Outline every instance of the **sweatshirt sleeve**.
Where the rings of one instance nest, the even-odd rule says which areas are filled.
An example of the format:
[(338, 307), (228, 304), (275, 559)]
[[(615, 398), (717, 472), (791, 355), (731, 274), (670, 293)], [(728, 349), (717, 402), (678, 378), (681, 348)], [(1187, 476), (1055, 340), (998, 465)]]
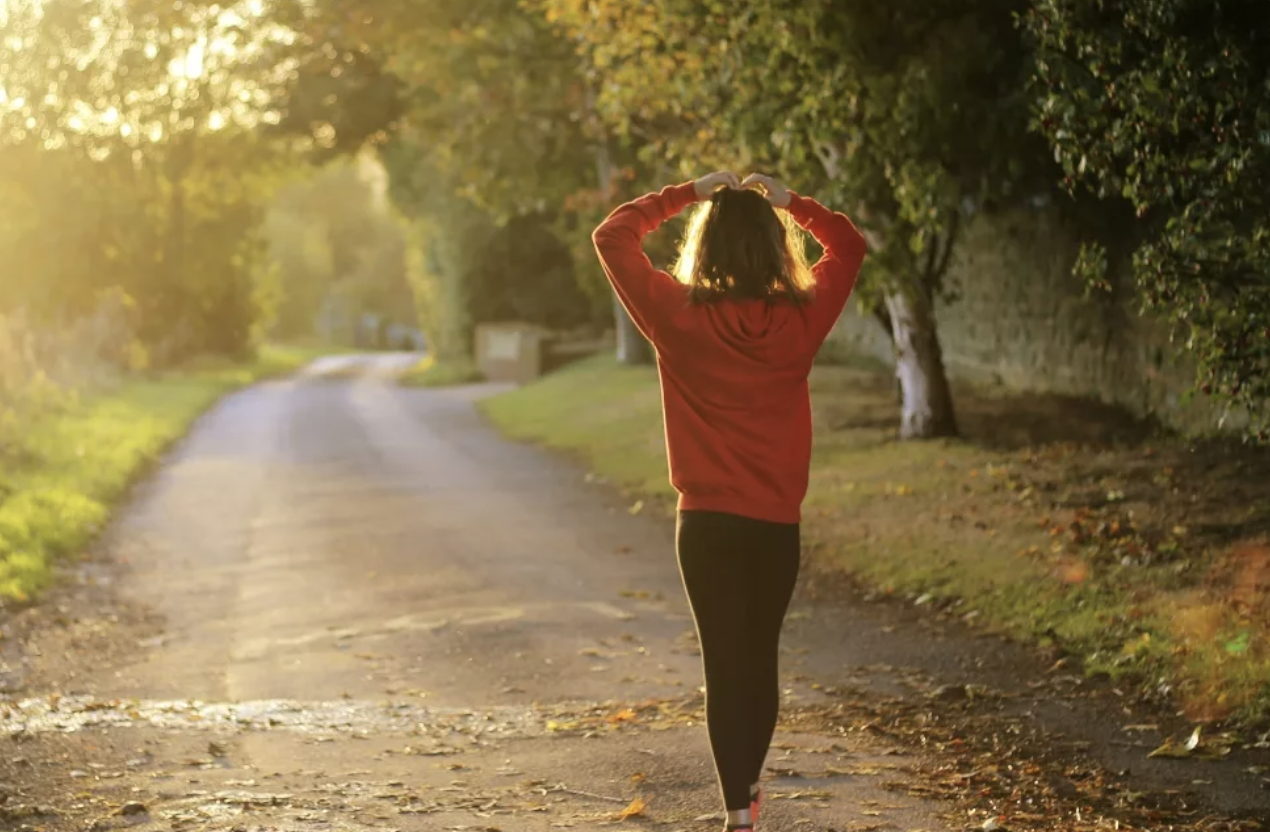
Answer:
[(602, 268), (621, 302), (645, 337), (652, 341), (657, 324), (674, 305), (682, 305), (685, 299), (685, 288), (666, 272), (655, 269), (642, 248), (643, 238), (698, 199), (692, 181), (664, 188), (660, 192), (648, 194), (618, 207), (595, 229), (592, 237)]
[(815, 298), (808, 307), (810, 333), (817, 349), (835, 325), (855, 285), (867, 248), (864, 238), (845, 214), (831, 211), (813, 199), (791, 192), (790, 203), (787, 209), (795, 221), (812, 235), (824, 249), (823, 257), (812, 267), (815, 284)]

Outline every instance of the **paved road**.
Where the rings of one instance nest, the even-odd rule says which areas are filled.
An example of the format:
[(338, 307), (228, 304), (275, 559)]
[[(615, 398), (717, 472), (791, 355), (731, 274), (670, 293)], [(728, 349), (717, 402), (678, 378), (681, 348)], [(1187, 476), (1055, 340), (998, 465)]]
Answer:
[[(18, 743), (0, 757), (0, 774), (58, 813), (24, 818), (9, 811), (0, 781), (0, 820), (42, 829), (365, 830), (529, 830), (602, 828), (640, 799), (645, 809), (619, 824), (630, 829), (716, 830), (717, 797), (700, 716), (699, 661), (664, 519), (630, 514), (609, 488), (590, 483), (580, 469), (545, 452), (504, 441), (483, 423), (472, 401), (499, 388), (398, 389), (391, 378), (411, 356), (328, 358), (294, 379), (262, 385), (223, 400), (134, 495), (61, 600), (30, 612), (41, 621), (26, 659), (24, 700), (0, 704), (0, 726)], [(982, 725), (1004, 749), (1035, 728), (1043, 746), (1076, 748), (1104, 770), (1130, 772), (1130, 792), (1202, 791), (1217, 808), (1255, 812), (1268, 807), (1255, 759), (1188, 765), (1145, 757), (1163, 735), (1140, 730), (1147, 717), (1002, 643), (886, 605), (816, 604), (805, 585), (795, 600), (783, 648), (786, 723), (768, 760), (772, 800), (763, 830), (962, 830), (968, 816), (947, 817), (954, 804), (918, 800), (904, 789), (910, 763), (922, 763), (836, 712), (851, 686), (918, 698), (941, 683), (986, 685), (1004, 694)], [(1053, 793), (1078, 795), (1090, 779), (1085, 763), (1053, 777)]]
[[(716, 830), (717, 797), (698, 710), (699, 661), (673, 558), (669, 525), (631, 514), (575, 467), (545, 453), (499, 439), (476, 415), (472, 399), (497, 389), (487, 386), (438, 391), (400, 389), (390, 383), (401, 357), (330, 359), (295, 379), (262, 385), (229, 398), (210, 413), (134, 498), (102, 542), (122, 605), (143, 612), (138, 649), (87, 663), (54, 634), (43, 646), (45, 680), (61, 676), (59, 699), (29, 698), (19, 714), (28, 731), (63, 755), (43, 773), (49, 799), (63, 814), (46, 828), (108, 827), (230, 829), (597, 829), (639, 798), (647, 808), (623, 824), (632, 828)], [(819, 777), (773, 780), (766, 830), (863, 828), (884, 819), (902, 829), (944, 830), (934, 805), (878, 788), (880, 772), (896, 776), (904, 758), (876, 742), (813, 728), (780, 734), (770, 765)], [(790, 706), (821, 701), (808, 676), (788, 685)], [(795, 640), (785, 666), (794, 675), (803, 662)]]

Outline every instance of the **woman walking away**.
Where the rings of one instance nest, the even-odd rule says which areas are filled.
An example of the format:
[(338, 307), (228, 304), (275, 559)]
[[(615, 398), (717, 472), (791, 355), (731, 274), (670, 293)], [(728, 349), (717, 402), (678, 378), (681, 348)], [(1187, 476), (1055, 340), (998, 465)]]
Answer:
[[(705, 674), (708, 735), (726, 809), (728, 830), (753, 830), (761, 802), (758, 782), (779, 714), (778, 641), (800, 566), (800, 507), (807, 491), (812, 435), (808, 378), (816, 353), (845, 306), (866, 251), (865, 241), (848, 218), (757, 173), (743, 181), (725, 170), (642, 197), (617, 208), (594, 232), (593, 239), (604, 270), (628, 313), (656, 349), (661, 381), (670, 478), (679, 495), (676, 552), (697, 629)], [(698, 201), (673, 276), (654, 268), (642, 248), (642, 237)], [(802, 251), (801, 235), (791, 222), (811, 233), (824, 248), (823, 258), (808, 270)]]

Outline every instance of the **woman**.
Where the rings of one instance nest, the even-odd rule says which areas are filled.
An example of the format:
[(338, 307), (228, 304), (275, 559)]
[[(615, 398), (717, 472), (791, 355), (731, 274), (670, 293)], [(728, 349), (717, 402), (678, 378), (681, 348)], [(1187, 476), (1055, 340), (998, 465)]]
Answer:
[[(817, 351), (839, 317), (853, 287), (866, 250), (865, 241), (847, 217), (792, 192), (771, 178), (754, 173), (742, 183), (734, 173), (722, 171), (636, 199), (616, 209), (594, 232), (593, 241), (606, 274), (636, 325), (655, 347), (659, 365), (671, 483), (678, 493), (677, 555), (700, 642), (705, 679), (708, 734), (726, 808), (728, 830), (753, 830), (761, 800), (758, 781), (775, 727), (779, 707), (778, 641), (800, 563), (800, 508), (807, 489), (811, 444), (811, 416), (808, 377)], [(643, 237), (696, 201), (700, 203), (684, 240), (674, 276), (654, 268), (642, 248)], [(813, 234), (825, 252), (810, 271), (802, 255), (801, 235), (789, 220)]]

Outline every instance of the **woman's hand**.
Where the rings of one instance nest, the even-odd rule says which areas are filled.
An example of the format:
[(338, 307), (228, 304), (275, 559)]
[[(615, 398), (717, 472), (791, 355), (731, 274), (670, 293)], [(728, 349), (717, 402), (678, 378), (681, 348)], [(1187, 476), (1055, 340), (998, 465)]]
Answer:
[(740, 177), (730, 171), (718, 171), (702, 177), (694, 182), (694, 187), (697, 197), (703, 199), (708, 197), (721, 187), (726, 187), (737, 189), (741, 187)]
[(761, 187), (764, 195), (773, 206), (779, 208), (786, 208), (790, 203), (790, 193), (784, 185), (774, 178), (758, 173), (751, 173), (739, 187), (748, 188), (757, 185)]

